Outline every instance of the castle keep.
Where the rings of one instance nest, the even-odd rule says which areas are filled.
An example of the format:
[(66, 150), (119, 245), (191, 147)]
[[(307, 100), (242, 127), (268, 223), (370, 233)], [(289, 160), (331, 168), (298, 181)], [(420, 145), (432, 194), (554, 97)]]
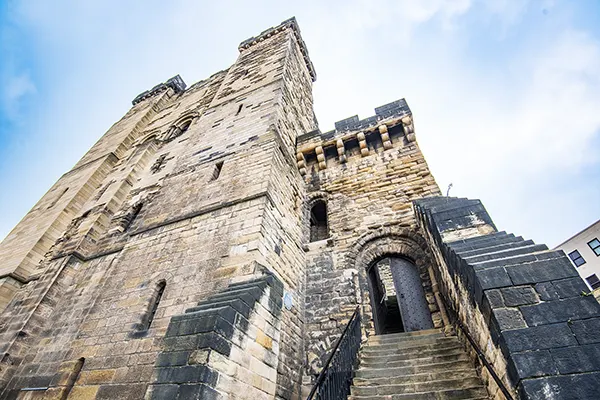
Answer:
[(344, 373), (353, 378), (333, 390), (353, 399), (597, 399), (600, 386), (600, 307), (563, 253), (497, 229), (480, 201), (442, 196), (417, 144), (412, 112), (404, 99), (375, 108), (374, 116), (337, 121), (334, 131), (321, 132), (314, 116), (312, 86), (317, 76), (295, 20), (291, 19), (239, 44), (239, 57), (231, 67), (188, 87), (178, 75), (137, 96), (127, 114), (110, 128), (70, 171), (64, 174), (0, 244), (0, 399), (305, 399), (315, 386), (313, 398), (340, 398), (323, 394)]

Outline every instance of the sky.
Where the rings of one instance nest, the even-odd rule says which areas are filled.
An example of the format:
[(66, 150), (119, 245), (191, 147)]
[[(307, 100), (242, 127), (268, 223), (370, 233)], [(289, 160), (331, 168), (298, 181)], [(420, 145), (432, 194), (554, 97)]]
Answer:
[(322, 132), (332, 129), (334, 122), (357, 114), (362, 118), (373, 115), (375, 107), (405, 97), (413, 113), (417, 140), (443, 193), (451, 182), (450, 195), (481, 199), (499, 228), (553, 247), (600, 218), (600, 2), (596, 0), (362, 0), (290, 2), (278, 1), (95, 1), (0, 1), (0, 239), (5, 236), (63, 173), (67, 172), (103, 133), (126, 113), (134, 96), (179, 73), (188, 86), (234, 64), (238, 43), (295, 15), (317, 72), (314, 88), (315, 110)]

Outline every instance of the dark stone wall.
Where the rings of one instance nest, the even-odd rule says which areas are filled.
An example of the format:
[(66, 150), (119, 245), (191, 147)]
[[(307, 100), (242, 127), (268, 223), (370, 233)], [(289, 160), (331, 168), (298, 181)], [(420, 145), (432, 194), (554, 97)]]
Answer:
[[(505, 232), (498, 232), (480, 201), (445, 197), (435, 197), (415, 201), (415, 210), (424, 230), (432, 241), (431, 245), (442, 258), (442, 267), (447, 269), (452, 282), (441, 282), (447, 289), (443, 292), (449, 304), (453, 304), (459, 317), (466, 326), (475, 331), (478, 327), (475, 322), (464, 319), (465, 315), (481, 312), (485, 323), (480, 329), (488, 331), (494, 346), (500, 349), (507, 363), (505, 372), (508, 381), (523, 399), (597, 399), (600, 380), (600, 305), (589, 292), (569, 260), (562, 251), (550, 251), (547, 247)], [(467, 290), (454, 292), (447, 290), (453, 284)], [(476, 336), (487, 336), (479, 332), (471, 332)], [(478, 312), (461, 308), (475, 308)], [(469, 299), (458, 299), (462, 295)]]
[[(278, 346), (272, 345), (279, 342), (279, 320), (282, 305), (283, 285), (272, 273), (267, 272), (262, 277), (229, 285), (227, 289), (201, 302), (195, 307), (186, 310), (184, 314), (173, 316), (163, 341), (163, 350), (158, 356), (154, 369), (154, 381), (149, 388), (146, 399), (220, 399), (244, 391), (259, 399), (272, 397), (274, 393), (278, 354)], [(270, 378), (271, 394), (260, 390), (247, 382), (248, 376), (255, 382)]]

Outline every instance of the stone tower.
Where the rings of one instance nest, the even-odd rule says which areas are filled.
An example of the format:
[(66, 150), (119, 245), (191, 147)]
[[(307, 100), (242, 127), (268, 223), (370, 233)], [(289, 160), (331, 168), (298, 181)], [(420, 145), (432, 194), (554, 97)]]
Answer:
[[(179, 75), (135, 97), (132, 108), (44, 196), (0, 245), (0, 399), (304, 399), (352, 315), (362, 314), (361, 338), (417, 331), (456, 335), (473, 357), (487, 394), (502, 399), (501, 385), (522, 398), (540, 398), (545, 392), (587, 398), (584, 391), (600, 382), (596, 344), (600, 341), (600, 307), (593, 297), (581, 296), (582, 281), (562, 254), (497, 230), (479, 201), (442, 197), (416, 142), (412, 114), (404, 99), (376, 108), (374, 116), (361, 120), (356, 116), (337, 122), (333, 131), (320, 132), (313, 112), (312, 87), (316, 74), (294, 18), (241, 43), (235, 65), (187, 88)], [(546, 334), (553, 339), (541, 345)]]

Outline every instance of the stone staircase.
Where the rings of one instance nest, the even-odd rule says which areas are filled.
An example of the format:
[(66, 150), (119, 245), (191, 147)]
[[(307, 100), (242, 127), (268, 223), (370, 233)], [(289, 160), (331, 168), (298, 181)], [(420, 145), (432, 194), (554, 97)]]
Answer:
[(359, 356), (360, 362), (359, 369), (356, 371), (348, 400), (413, 400), (488, 399), (488, 393), (463, 347), (456, 337), (446, 337), (439, 328), (415, 332), (373, 336), (369, 338), (367, 344), (362, 348)]

